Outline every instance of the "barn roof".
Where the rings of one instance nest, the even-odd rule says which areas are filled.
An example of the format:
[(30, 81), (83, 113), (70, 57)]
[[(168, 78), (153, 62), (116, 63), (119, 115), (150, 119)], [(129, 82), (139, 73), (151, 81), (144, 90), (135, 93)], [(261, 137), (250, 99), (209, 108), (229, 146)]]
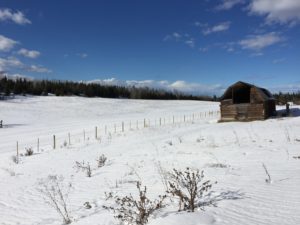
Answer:
[(256, 86), (255, 85), (240, 81), (237, 82), (233, 84), (234, 85), (229, 86), (225, 92), (220, 98), (221, 101), (225, 99), (231, 99), (232, 97), (232, 89), (235, 88), (255, 88), (261, 97), (265, 100), (274, 99), (272, 95), (267, 89)]

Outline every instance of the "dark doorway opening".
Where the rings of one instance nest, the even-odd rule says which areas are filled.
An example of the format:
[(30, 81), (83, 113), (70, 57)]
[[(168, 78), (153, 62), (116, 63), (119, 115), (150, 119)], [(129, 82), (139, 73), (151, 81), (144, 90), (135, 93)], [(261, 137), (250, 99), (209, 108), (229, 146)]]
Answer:
[(245, 87), (235, 88), (232, 90), (233, 98), (233, 104), (250, 103), (250, 95), (251, 87), (247, 87), (243, 86)]

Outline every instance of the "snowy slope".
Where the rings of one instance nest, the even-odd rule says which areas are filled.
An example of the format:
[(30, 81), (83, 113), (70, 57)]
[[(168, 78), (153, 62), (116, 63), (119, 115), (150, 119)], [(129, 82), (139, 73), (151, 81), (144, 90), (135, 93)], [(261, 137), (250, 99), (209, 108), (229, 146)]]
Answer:
[[(158, 165), (168, 171), (187, 167), (203, 169), (207, 178), (218, 182), (213, 188), (212, 198), (216, 199), (217, 207), (207, 207), (205, 211), (198, 211), (194, 213), (177, 212), (177, 202), (168, 202), (168, 206), (158, 212), (150, 219), (149, 224), (154, 225), (184, 224), (189, 225), (211, 224), (224, 225), (242, 225), (264, 224), (293, 225), (300, 224), (300, 160), (292, 157), (300, 155), (300, 117), (274, 119), (244, 123), (217, 123), (217, 116), (192, 118), (187, 116), (196, 113), (218, 110), (218, 103), (190, 101), (147, 101), (135, 100), (91, 99), (72, 97), (35, 97), (17, 99), (7, 102), (0, 102), (0, 117), (8, 126), (0, 130), (0, 224), (62, 224), (61, 219), (55, 210), (45, 204), (42, 194), (38, 190), (41, 181), (50, 175), (62, 175), (66, 181), (73, 182), (69, 198), (69, 203), (73, 224), (119, 224), (112, 212), (103, 209), (102, 205), (108, 205), (104, 193), (112, 191), (121, 195), (136, 194), (135, 181), (140, 180), (147, 186), (149, 195), (152, 199), (165, 192), (158, 170)], [(39, 137), (46, 142), (46, 148), (41, 141), (40, 152), (28, 157), (22, 157), (19, 164), (12, 163), (11, 156), (15, 154), (15, 140), (20, 141), (20, 152), (24, 154), (24, 147), (33, 147), (36, 152), (35, 140)], [(89, 162), (92, 167), (92, 177), (88, 177), (82, 172), (75, 168), (75, 161)], [(121, 132), (120, 126), (115, 134), (112, 126), (105, 135), (102, 126), (119, 124), (126, 121), (125, 132)], [(104, 167), (98, 169), (96, 160), (101, 154), (105, 154), (109, 160)], [(74, 136), (71, 145), (62, 146), (68, 132), (79, 134), (78, 138)], [(59, 136), (57, 150), (51, 149), (51, 138), (54, 133)], [(128, 121), (141, 120), (138, 130), (132, 123), (132, 130), (128, 130)], [(267, 169), (271, 176), (272, 183), (265, 183), (267, 176), (261, 163), (266, 165)], [(99, 135), (101, 139), (95, 140), (93, 130), (99, 124)], [(151, 120), (150, 127), (142, 128), (144, 117)], [(166, 118), (166, 125), (159, 126), (158, 118)], [(87, 200), (92, 205), (92, 209), (85, 209), (83, 205)], [(86, 141), (82, 137), (83, 128), (92, 132), (86, 134)], [(173, 115), (178, 119), (173, 125), (172, 121)], [(216, 167), (215, 164), (222, 164), (223, 168)], [(181, 119), (186, 114), (186, 123)]]

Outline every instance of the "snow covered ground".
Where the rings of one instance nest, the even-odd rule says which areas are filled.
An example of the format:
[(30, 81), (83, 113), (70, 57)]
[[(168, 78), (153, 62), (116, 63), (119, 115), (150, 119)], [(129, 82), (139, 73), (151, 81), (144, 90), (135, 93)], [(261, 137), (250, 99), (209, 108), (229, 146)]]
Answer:
[[(47, 205), (40, 191), (41, 183), (50, 175), (64, 176), (65, 182), (72, 182), (68, 204), (73, 224), (81, 225), (88, 224), (110, 225), (119, 223), (112, 212), (101, 207), (110, 204), (105, 198), (105, 192), (114, 192), (121, 196), (131, 193), (136, 196), (135, 181), (139, 180), (147, 186), (149, 198), (155, 198), (165, 190), (159, 171), (160, 166), (167, 171), (189, 167), (204, 170), (206, 178), (218, 182), (212, 187), (212, 196), (218, 207), (206, 207), (204, 211), (198, 211), (194, 213), (177, 212), (177, 202), (168, 202), (167, 206), (153, 215), (149, 221), (149, 225), (200, 225), (204, 224), (229, 225), (259, 225), (263, 224), (294, 225), (300, 224), (300, 159), (293, 158), (300, 155), (300, 117), (281, 118), (245, 123), (234, 122), (230, 123), (217, 123), (218, 118), (217, 114), (204, 117), (206, 111), (218, 111), (219, 103), (191, 101), (158, 101), (65, 97), (35, 97), (21, 98), (0, 102), (0, 117), (4, 122), (5, 127), (0, 130), (0, 224), (6, 225), (19, 224), (62, 224), (62, 220), (54, 209)], [(18, 141), (20, 154), (25, 154), (25, 147), (32, 147), (35, 154), (31, 156), (20, 156), (20, 164), (15, 164), (11, 158), (16, 152), (16, 141)], [(76, 170), (75, 161), (89, 163), (92, 168), (92, 177), (87, 177), (85, 173)], [(98, 168), (96, 160), (102, 153), (109, 159), (104, 167)], [(272, 183), (266, 183), (267, 176), (263, 167), (264, 163), (271, 177)], [(57, 139), (56, 149), (52, 150), (53, 134)], [(84, 202), (89, 202), (92, 208), (87, 210), (84, 206)], [(95, 126), (98, 126), (98, 139), (95, 141)], [(37, 141), (38, 137), (40, 142), (39, 153), (37, 149)], [(71, 146), (67, 141), (70, 132)], [(143, 128), (144, 118), (148, 128)], [(122, 132), (122, 121), (126, 131)], [(176, 121), (173, 125), (173, 115)], [(138, 130), (135, 122), (138, 121)], [(83, 129), (85, 134), (85, 141), (83, 135)]]

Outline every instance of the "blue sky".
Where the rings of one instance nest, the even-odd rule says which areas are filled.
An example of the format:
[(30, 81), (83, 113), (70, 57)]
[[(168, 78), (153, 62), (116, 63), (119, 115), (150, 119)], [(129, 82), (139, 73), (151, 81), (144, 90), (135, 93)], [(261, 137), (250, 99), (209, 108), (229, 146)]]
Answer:
[(294, 91), (300, 90), (300, 0), (150, 0), (113, 0), (85, 1), (73, 0), (65, 1), (1, 0), (0, 5), (0, 70), (2, 74), (29, 76), (36, 78), (79, 80), (89, 81), (94, 80), (102, 83), (143, 85), (199, 93), (219, 94), (229, 84), (241, 80), (269, 88), (273, 90)]

